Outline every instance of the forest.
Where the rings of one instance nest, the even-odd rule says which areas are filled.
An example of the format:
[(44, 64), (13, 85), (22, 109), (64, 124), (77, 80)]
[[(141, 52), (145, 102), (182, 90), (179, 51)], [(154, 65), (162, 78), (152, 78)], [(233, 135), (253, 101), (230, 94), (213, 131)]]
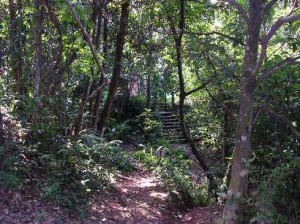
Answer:
[(201, 224), (300, 224), (300, 0), (292, 0), (0, 0), (0, 224), (43, 223), (112, 223), (145, 224), (149, 223), (174, 224), (178, 223)]

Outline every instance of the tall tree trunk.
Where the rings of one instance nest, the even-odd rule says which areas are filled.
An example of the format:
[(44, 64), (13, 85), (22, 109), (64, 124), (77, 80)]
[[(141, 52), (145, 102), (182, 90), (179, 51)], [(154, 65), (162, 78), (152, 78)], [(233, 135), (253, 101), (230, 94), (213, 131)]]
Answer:
[(82, 96), (82, 100), (80, 105), (78, 113), (70, 130), (70, 135), (71, 135), (76, 138), (76, 136), (77, 138), (81, 129), (82, 124), (83, 116), (88, 99), (90, 91), (90, 87), (91, 87), (89, 78), (88, 80), (87, 78), (85, 85), (84, 84), (85, 88), (84, 92)]
[[(100, 38), (102, 10), (100, 6), (97, 4), (100, 2), (94, 1), (94, 4), (95, 2), (97, 8), (95, 10), (93, 14), (95, 21), (95, 30), (93, 38), (91, 38), (91, 37), (82, 23), (78, 14), (75, 8), (70, 0), (65, 0), (70, 9), (72, 14), (80, 29), (84, 38), (87, 42), (89, 46), (95, 62), (96, 63), (99, 70), (103, 77), (104, 73), (102, 69), (103, 68), (100, 60), (97, 54), (97, 49), (99, 46), (100, 41), (99, 38)], [(82, 115), (85, 109), (86, 104), (87, 100), (91, 100), (93, 97), (87, 95), (80, 106), (80, 109), (76, 118), (75, 123), (81, 122), (83, 118), (79, 119)], [(81, 123), (80, 125), (74, 125), (71, 127), (75, 130), (70, 132), (72, 134), (76, 134), (75, 127), (81, 127)], [(102, 86), (99, 86), (96, 90), (99, 94), (102, 90)], [(87, 83), (86, 89), (87, 88), (88, 89), (88, 93), (89, 93), (90, 87), (90, 83)], [(107, 2), (103, 4), (105, 5), (109, 2)]]
[(40, 0), (36, 0), (35, 4), (36, 8), (36, 12), (35, 19), (36, 23), (35, 38), (36, 56), (35, 63), (36, 71), (35, 69), (34, 89), (34, 96), (36, 100), (37, 101), (38, 101), (40, 88), (40, 82), (42, 70), (42, 36), (43, 30), (44, 10), (44, 6), (41, 2)]
[(209, 173), (209, 168), (203, 157), (198, 150), (197, 147), (190, 136), (188, 132), (186, 127), (185, 120), (184, 105), (186, 96), (185, 89), (185, 84), (183, 75), (182, 71), (182, 67), (181, 46), (181, 40), (176, 40), (176, 47), (177, 63), (179, 82), (180, 87), (179, 108), (179, 112), (180, 124), (183, 136), (189, 144), (192, 150), (192, 152), (196, 158), (204, 172), (205, 172), (209, 182), (209, 191), (212, 192), (215, 187), (215, 182), (213, 176)]
[[(108, 45), (107, 41), (108, 37), (108, 22), (107, 18), (104, 18), (103, 25), (103, 56), (104, 58), (102, 62), (102, 74), (99, 82), (99, 86), (101, 86), (104, 84), (106, 69), (106, 63), (108, 56)], [(97, 128), (97, 122), (98, 120), (100, 107), (102, 103), (102, 93), (103, 92), (99, 91), (96, 96), (93, 111), (91, 125), (92, 130)]]
[(0, 146), (1, 146), (3, 145), (5, 141), (4, 136), (4, 127), (3, 116), (1, 106), (0, 109)]
[(147, 75), (146, 84), (146, 106), (149, 110), (151, 103), (151, 78), (149, 74)]
[(232, 128), (233, 130), (233, 124), (231, 116), (232, 107), (230, 102), (226, 103), (224, 103), (224, 104), (229, 111), (228, 111), (225, 109), (223, 109), (223, 134), (224, 132), (223, 141), (223, 159), (227, 164), (227, 162), (226, 158), (230, 157), (232, 154), (233, 145), (233, 141), (231, 140), (233, 137), (233, 133)]
[(25, 91), (25, 86), (23, 80), (23, 68), (22, 70), (23, 64), (23, 59), (22, 52), (23, 46), (22, 29), (22, 25), (23, 9), (22, 0), (12, 1), (14, 0), (9, 0), (9, 13), (10, 17), (9, 22), (9, 36), (11, 45), (10, 48), (11, 56), (10, 63), (12, 76), (14, 77), (16, 83), (15, 88), (16, 92), (19, 94), (24, 94), (26, 90)]
[(97, 124), (98, 129), (102, 136), (104, 133), (104, 129), (110, 115), (111, 110), (112, 108), (115, 95), (118, 85), (119, 78), (121, 71), (122, 65), (123, 49), (125, 41), (126, 32), (128, 24), (129, 11), (129, 7), (130, 1), (128, 0), (122, 4), (122, 8), (120, 20), (119, 31), (117, 35), (116, 42), (116, 48), (114, 65), (112, 77), (109, 88), (108, 96), (101, 114), (100, 118)]
[[(92, 20), (94, 24), (94, 26), (92, 38), (92, 42), (95, 47), (96, 51), (97, 49), (98, 51), (100, 44), (102, 25), (102, 16), (103, 12), (102, 11), (102, 7), (99, 7), (98, 2), (94, 0), (94, 6), (95, 8), (92, 15)], [(101, 96), (101, 91), (99, 91), (96, 97), (92, 99), (89, 100), (89, 114), (91, 115), (89, 127), (92, 128), (96, 129), (96, 124), (95, 113), (94, 108), (95, 108), (97, 104), (99, 109), (99, 100), (98, 96)], [(102, 80), (104, 75), (103, 72), (103, 68), (99, 83), (97, 80), (93, 80), (91, 89), (91, 93), (96, 88), (102, 84), (101, 81)], [(94, 73), (93, 71), (92, 77), (94, 77)], [(92, 67), (91, 70), (93, 70)]]
[(35, 62), (35, 68), (34, 87), (34, 91), (35, 109), (33, 118), (32, 123), (37, 123), (39, 119), (39, 117), (38, 112), (41, 106), (40, 91), (40, 83), (42, 72), (43, 63), (42, 58), (42, 46), (43, 48), (42, 42), (43, 24), (44, 20), (45, 8), (45, 2), (42, 0), (36, 0), (35, 3), (36, 10), (35, 17), (35, 22), (36, 26), (35, 31), (35, 47), (36, 51)]
[(260, 31), (263, 18), (263, 9), (264, 5), (262, 0), (250, 0), (249, 11), (249, 16), (247, 34), (247, 41), (245, 49), (245, 53), (243, 67), (243, 77), (241, 83), (240, 98), (240, 102), (238, 122), (235, 134), (235, 140), (233, 156), (233, 161), (229, 191), (229, 197), (226, 203), (223, 214), (227, 224), (234, 224), (238, 223), (237, 217), (242, 212), (242, 204), (241, 197), (245, 197), (247, 193), (248, 179), (247, 161), (249, 161), (251, 150), (251, 136), (254, 95), (256, 87), (256, 74), (255, 69), (257, 62)]

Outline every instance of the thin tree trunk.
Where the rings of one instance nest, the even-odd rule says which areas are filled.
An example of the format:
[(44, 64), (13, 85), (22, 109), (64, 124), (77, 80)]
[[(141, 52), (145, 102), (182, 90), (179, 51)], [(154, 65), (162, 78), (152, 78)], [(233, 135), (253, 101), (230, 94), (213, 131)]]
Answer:
[(3, 115), (1, 110), (1, 106), (0, 109), (0, 146), (4, 144), (5, 141), (4, 136), (4, 131), (3, 127), (4, 129)]
[(109, 88), (108, 96), (103, 109), (99, 120), (97, 124), (98, 129), (101, 135), (105, 134), (104, 133), (104, 129), (109, 117), (110, 117), (110, 113), (112, 108), (115, 95), (118, 85), (119, 78), (121, 71), (122, 65), (123, 49), (125, 41), (126, 32), (128, 24), (129, 11), (129, 7), (130, 1), (128, 0), (122, 4), (122, 8), (120, 20), (119, 30), (116, 41), (116, 49), (114, 65), (112, 77)]
[(231, 118), (231, 114), (233, 113), (230, 113), (232, 109), (231, 104), (232, 103), (225, 103), (226, 108), (230, 111), (223, 109), (223, 134), (224, 132), (223, 141), (223, 159), (226, 164), (227, 162), (226, 158), (230, 157), (232, 154), (233, 145), (233, 141), (231, 140), (233, 137), (233, 130), (232, 132), (233, 123)]
[(151, 79), (149, 74), (147, 75), (146, 84), (146, 106), (149, 110), (150, 107), (151, 101)]
[(18, 94), (23, 94), (27, 91), (26, 90), (23, 80), (23, 55), (22, 57), (23, 50), (22, 52), (23, 46), (22, 29), (22, 25), (23, 9), (22, 0), (12, 1), (14, 0), (9, 0), (9, 13), (10, 17), (9, 24), (9, 36), (11, 45), (10, 48), (11, 55), (10, 59), (11, 69), (12, 76), (14, 77), (16, 84), (15, 88)]
[[(101, 24), (101, 19), (102, 9), (101, 11), (97, 13), (95, 24), (95, 34), (93, 38), (93, 40), (82, 23), (79, 16), (70, 0), (65, 0), (70, 9), (72, 14), (80, 29), (84, 38), (88, 44), (90, 48), (92, 55), (97, 66), (103, 77), (104, 73), (102, 69), (103, 69), (101, 62), (97, 54), (97, 48), (99, 47), (100, 39), (99, 41), (100, 36)], [(86, 87), (88, 91), (85, 98), (80, 106), (80, 109), (72, 127), (72, 129), (70, 133), (73, 134), (77, 135), (79, 132), (77, 127), (81, 127), (82, 116), (88, 99), (89, 100), (91, 101), (89, 94), (90, 87), (91, 87), (89, 82)], [(96, 93), (100, 93), (102, 89), (101, 85)], [(76, 124), (75, 126), (73, 125)]]
[(247, 41), (245, 49), (245, 53), (243, 67), (243, 77), (241, 83), (240, 102), (238, 122), (235, 134), (235, 140), (233, 156), (233, 161), (229, 191), (229, 197), (226, 203), (223, 214), (227, 224), (234, 224), (239, 223), (237, 219), (243, 209), (241, 197), (245, 197), (247, 193), (248, 179), (247, 161), (249, 161), (251, 150), (251, 141), (252, 120), (254, 96), (256, 85), (256, 78), (255, 67), (257, 62), (260, 31), (263, 18), (263, 7), (264, 5), (262, 0), (250, 0), (249, 11), (249, 18), (247, 34)]
[[(99, 82), (99, 86), (102, 86), (104, 83), (105, 76), (106, 70), (106, 63), (108, 56), (108, 45), (107, 41), (108, 37), (108, 23), (107, 18), (104, 18), (103, 25), (103, 58), (104, 56), (102, 63), (102, 74)], [(97, 127), (97, 122), (99, 117), (99, 113), (100, 107), (102, 103), (102, 93), (103, 92), (99, 91), (96, 96), (92, 114), (91, 128), (94, 129), (98, 128)]]
[(42, 58), (42, 49), (43, 45), (42, 40), (43, 26), (45, 10), (45, 5), (43, 1), (41, 0), (36, 0), (35, 3), (36, 10), (35, 19), (36, 28), (35, 31), (35, 46), (36, 50), (35, 67), (34, 88), (34, 97), (36, 105), (35, 104), (35, 109), (33, 118), (32, 123), (37, 123), (39, 119), (39, 117), (38, 112), (41, 106), (40, 91), (40, 79), (41, 81), (43, 63)]
[(79, 109), (79, 110), (73, 124), (70, 129), (70, 135), (76, 138), (78, 135), (81, 129), (83, 117), (83, 115), (88, 99), (90, 91), (90, 81), (88, 78), (85, 85), (85, 90), (83, 94), (81, 103)]
[(65, 0), (65, 1), (69, 7), (73, 16), (73, 17), (77, 23), (84, 38), (88, 44), (90, 48), (91, 52), (95, 62), (96, 63), (99, 70), (101, 71), (102, 68), (101, 63), (101, 62), (98, 56), (94, 44), (93, 46), (93, 41), (91, 37), (82, 23), (79, 16), (70, 0)]
[[(176, 57), (178, 73), (180, 91), (179, 102), (179, 113), (180, 123), (183, 135), (189, 144), (192, 150), (192, 152), (198, 161), (201, 167), (206, 174), (209, 184), (209, 191), (212, 192), (215, 187), (214, 177), (210, 174), (208, 165), (206, 164), (205, 160), (199, 152), (196, 146), (192, 140), (188, 132), (187, 131), (185, 123), (184, 104), (185, 99), (187, 95), (185, 91), (185, 85), (184, 78), (182, 70), (182, 40), (183, 32), (179, 33), (181, 34), (176, 35), (176, 28), (171, 26), (172, 31), (174, 35), (174, 39), (176, 47)], [(185, 24), (185, 17), (184, 0), (180, 0), (180, 19), (179, 28), (182, 32), (183, 31)]]
[(185, 123), (184, 105), (186, 94), (185, 92), (184, 81), (182, 70), (181, 46), (181, 41), (176, 40), (176, 45), (177, 63), (180, 88), (179, 109), (180, 126), (181, 126), (182, 133), (184, 137), (189, 144), (192, 150), (192, 152), (196, 158), (204, 172), (205, 172), (209, 182), (209, 192), (213, 192), (213, 190), (215, 187), (214, 179), (212, 175), (210, 174), (209, 169), (209, 168), (203, 157), (198, 150), (196, 145), (195, 144), (187, 131)]

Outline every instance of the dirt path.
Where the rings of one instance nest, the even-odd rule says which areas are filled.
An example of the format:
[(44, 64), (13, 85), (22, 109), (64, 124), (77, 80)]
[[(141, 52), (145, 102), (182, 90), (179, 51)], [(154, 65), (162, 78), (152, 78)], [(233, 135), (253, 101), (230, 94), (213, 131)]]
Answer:
[[(106, 195), (103, 199), (103, 196), (95, 198), (95, 202), (92, 208), (92, 215), (91, 219), (95, 220), (100, 218), (101, 221), (107, 223), (125, 223), (129, 224), (138, 223), (158, 223), (171, 224), (179, 222), (178, 213), (167, 200), (168, 195), (161, 182), (158, 177), (154, 176), (150, 171), (140, 171), (129, 174), (129, 176), (117, 175), (116, 184), (116, 191), (110, 196)], [(99, 204), (100, 200), (102, 204)]]
[(222, 208), (215, 206), (200, 208), (195, 208), (183, 216), (168, 199), (168, 194), (160, 179), (149, 171), (142, 169), (141, 170), (126, 174), (117, 174), (115, 180), (115, 187), (113, 191), (111, 190), (104, 194), (100, 194), (91, 200), (90, 214), (83, 221), (75, 217), (71, 217), (62, 209), (50, 203), (44, 203), (38, 199), (27, 199), (26, 195), (22, 196), (14, 201), (3, 192), (0, 191), (0, 224), (21, 224), (25, 223), (42, 224), (94, 224), (98, 223), (129, 224), (177, 224), (181, 223), (196, 224), (208, 224), (213, 223), (216, 218), (220, 217)]

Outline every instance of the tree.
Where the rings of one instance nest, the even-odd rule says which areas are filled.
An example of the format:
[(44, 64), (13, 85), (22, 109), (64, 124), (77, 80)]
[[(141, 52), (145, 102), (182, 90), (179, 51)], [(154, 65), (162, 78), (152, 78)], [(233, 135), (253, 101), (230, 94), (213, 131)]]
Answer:
[[(246, 21), (247, 26), (246, 41), (241, 83), (240, 92), (239, 111), (238, 122), (235, 134), (235, 139), (233, 157), (231, 179), (229, 189), (229, 198), (224, 209), (224, 218), (228, 224), (238, 223), (237, 218), (242, 209), (242, 198), (245, 198), (247, 194), (248, 178), (248, 174), (247, 165), (252, 151), (251, 146), (251, 134), (253, 123), (254, 95), (258, 85), (272, 74), (287, 65), (296, 63), (300, 56), (295, 56), (291, 58), (287, 58), (268, 70), (264, 71), (261, 70), (267, 55), (267, 50), (270, 40), (283, 25), (300, 19), (300, 13), (294, 13), (298, 10), (293, 5), (289, 14), (281, 17), (272, 25), (267, 33), (263, 36), (262, 29), (263, 22), (267, 12), (278, 1), (272, 1), (267, 4), (261, 0), (250, 0), (247, 12), (240, 4), (233, 0), (229, 0), (225, 2), (229, 2), (238, 12), (241, 17)], [(260, 54), (259, 51), (259, 45), (260, 47)]]
[(116, 51), (115, 54), (114, 64), (112, 76), (109, 87), (109, 90), (107, 99), (105, 103), (98, 122), (97, 125), (99, 131), (103, 136), (105, 126), (110, 115), (111, 110), (113, 105), (113, 102), (118, 85), (119, 77), (121, 73), (122, 65), (123, 49), (125, 41), (126, 32), (128, 24), (129, 10), (130, 1), (128, 0), (122, 3), (120, 21), (119, 27), (119, 31), (117, 35), (115, 46)]

